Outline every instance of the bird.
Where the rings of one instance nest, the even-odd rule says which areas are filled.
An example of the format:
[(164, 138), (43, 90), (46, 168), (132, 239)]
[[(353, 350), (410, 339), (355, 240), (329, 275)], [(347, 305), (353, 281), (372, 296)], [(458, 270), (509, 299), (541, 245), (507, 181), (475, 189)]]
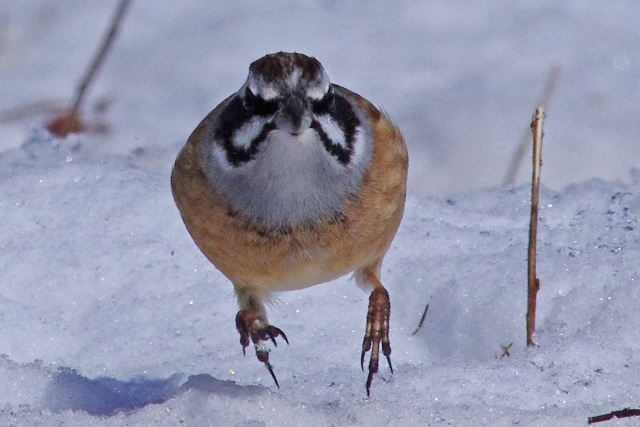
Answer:
[(366, 354), (370, 352), (366, 390), (369, 397), (373, 377), (377, 373), (381, 348), (393, 374), (389, 336), (390, 296), (381, 281), (381, 265), (401, 222), (405, 205), (408, 162), (407, 148), (401, 132), (387, 114), (359, 95), (330, 81), (321, 63), (313, 57), (294, 52), (276, 52), (251, 62), (246, 80), (239, 90), (226, 98), (200, 122), (178, 154), (171, 175), (172, 194), (186, 228), (200, 251), (233, 285), (239, 308), (235, 321), (243, 352), (253, 343), (257, 359), (265, 365), (278, 388), (279, 384), (269, 358), (269, 341), (277, 348), (277, 338), (289, 343), (284, 331), (268, 322), (266, 307), (279, 292), (301, 289), (324, 283), (352, 273), (357, 285), (370, 293), (364, 337), (360, 352), (360, 364), (363, 371)]

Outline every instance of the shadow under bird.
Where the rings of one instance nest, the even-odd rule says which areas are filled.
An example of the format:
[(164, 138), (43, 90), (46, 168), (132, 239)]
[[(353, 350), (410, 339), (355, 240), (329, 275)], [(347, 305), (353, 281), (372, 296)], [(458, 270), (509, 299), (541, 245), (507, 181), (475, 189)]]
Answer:
[(391, 368), (389, 333), (390, 298), (380, 279), (382, 261), (398, 229), (404, 210), (408, 161), (406, 146), (399, 130), (386, 115), (365, 99), (343, 87), (331, 83), (319, 60), (302, 54), (281, 52), (265, 56), (250, 65), (247, 79), (238, 92), (231, 95), (206, 116), (193, 132), (177, 157), (171, 179), (173, 195), (186, 227), (199, 249), (233, 284), (240, 309), (235, 319), (243, 350), (253, 342), (257, 358), (264, 363), (279, 388), (265, 344), (279, 337), (289, 343), (284, 331), (268, 323), (265, 306), (274, 293), (299, 289), (330, 281), (353, 271), (357, 285), (371, 292), (360, 359), (363, 370), (366, 353), (371, 351), (366, 384), (367, 396), (378, 365), (380, 346)]

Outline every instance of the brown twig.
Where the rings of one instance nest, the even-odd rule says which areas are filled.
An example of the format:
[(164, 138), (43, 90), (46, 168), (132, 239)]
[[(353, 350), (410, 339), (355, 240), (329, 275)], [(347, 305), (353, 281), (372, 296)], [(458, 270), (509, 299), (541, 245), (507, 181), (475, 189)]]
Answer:
[[(530, 136), (528, 128), (523, 134), (519, 144), (513, 156), (503, 182), (503, 186), (512, 185), (515, 181), (517, 175), (530, 142)], [(542, 91), (535, 105), (539, 105), (548, 106), (555, 89), (560, 73), (561, 68), (557, 65), (550, 66), (550, 68)]]
[(533, 169), (532, 180), (531, 211), (529, 235), (528, 256), (528, 302), (526, 318), (527, 330), (527, 346), (535, 345), (533, 338), (533, 334), (535, 330), (535, 320), (537, 293), (540, 287), (539, 279), (536, 276), (536, 251), (537, 233), (539, 193), (540, 171), (542, 162), (541, 155), (541, 150), (543, 134), (543, 127), (544, 109), (540, 105), (536, 110), (535, 114), (531, 123), (531, 128), (533, 135)]
[(55, 128), (54, 123), (57, 124), (56, 134), (60, 136), (64, 136), (73, 131), (80, 131), (85, 128), (79, 117), (79, 112), (86, 93), (90, 85), (93, 81), (109, 50), (112, 45), (131, 0), (120, 0), (117, 6), (109, 27), (100, 44), (98, 50), (95, 54), (80, 83), (77, 87), (70, 107), (68, 111), (64, 116), (56, 118), (48, 128)]
[(640, 416), (640, 409), (625, 408), (625, 409), (609, 412), (611, 413), (601, 415), (593, 416), (588, 418), (588, 424), (591, 424), (610, 420), (614, 418), (626, 418), (631, 417)]
[(424, 322), (426, 318), (429, 307), (429, 304), (427, 303), (424, 310), (418, 325), (414, 332), (413, 331), (412, 335), (416, 335), (423, 325)]
[(84, 77), (81, 82), (76, 91), (70, 112), (72, 116), (76, 115), (80, 107), (87, 89), (97, 73), (116, 36), (125, 13), (130, 3), (130, 0), (120, 0), (115, 12), (108, 30), (100, 44), (99, 48), (85, 73)]

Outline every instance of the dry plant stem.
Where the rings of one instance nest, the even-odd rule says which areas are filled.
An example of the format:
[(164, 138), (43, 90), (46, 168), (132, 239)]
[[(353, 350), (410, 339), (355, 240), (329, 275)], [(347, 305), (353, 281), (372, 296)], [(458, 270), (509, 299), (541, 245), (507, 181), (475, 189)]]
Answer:
[(417, 328), (413, 331), (412, 335), (416, 335), (419, 331), (423, 325), (424, 322), (426, 318), (429, 307), (429, 304), (427, 303), (424, 310), (418, 325)]
[(535, 114), (531, 123), (531, 127), (533, 135), (533, 169), (532, 180), (531, 211), (529, 235), (528, 256), (528, 301), (526, 318), (527, 330), (527, 346), (535, 345), (533, 338), (533, 334), (535, 330), (535, 321), (537, 294), (540, 286), (538, 278), (536, 276), (536, 250), (537, 234), (538, 212), (539, 193), (540, 171), (542, 162), (541, 157), (541, 152), (543, 132), (543, 125), (544, 109), (540, 105), (536, 110)]
[[(530, 141), (530, 137), (529, 130), (526, 130), (523, 135), (510, 163), (510, 165), (503, 181), (503, 186), (513, 185), (521, 165)], [(540, 96), (536, 105), (548, 106), (550, 100), (554, 92), (560, 72), (560, 67), (554, 64), (549, 70), (545, 84)]]
[(640, 409), (625, 408), (621, 410), (611, 412), (607, 414), (590, 417), (588, 419), (588, 424), (591, 424), (610, 420), (614, 418), (626, 418), (631, 417), (640, 416)]
[(77, 117), (78, 112), (83, 101), (86, 91), (93, 80), (111, 46), (131, 0), (120, 0), (112, 19), (108, 32), (105, 35), (99, 46), (99, 48), (85, 73), (80, 85), (76, 88), (76, 92), (69, 113), (69, 117)]

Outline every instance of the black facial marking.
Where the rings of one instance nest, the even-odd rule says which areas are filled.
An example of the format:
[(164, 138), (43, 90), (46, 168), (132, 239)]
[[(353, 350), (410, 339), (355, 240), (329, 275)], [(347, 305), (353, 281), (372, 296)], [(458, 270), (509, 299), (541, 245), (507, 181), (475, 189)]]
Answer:
[(315, 101), (312, 102), (312, 108), (315, 113), (320, 115), (323, 114), (329, 114), (335, 112), (335, 100), (336, 98), (333, 89), (330, 89), (321, 100)]
[(345, 136), (346, 144), (346, 148), (340, 145), (333, 143), (323, 129), (318, 121), (314, 120), (311, 126), (318, 134), (323, 143), (326, 150), (338, 160), (341, 164), (346, 165), (349, 163), (353, 149), (353, 141), (358, 127), (361, 123), (348, 101), (343, 97), (330, 90), (322, 100), (314, 102), (312, 107), (315, 114), (319, 115), (328, 114), (336, 121), (343, 132)]
[(344, 165), (348, 164), (350, 157), (351, 149), (350, 145), (347, 149), (339, 145), (334, 144), (328, 136), (324, 131), (318, 121), (314, 120), (311, 125), (311, 128), (315, 130), (318, 134), (323, 143), (326, 150), (337, 159), (340, 163)]
[(362, 124), (350, 104), (344, 97), (335, 94), (335, 104), (334, 108), (335, 112), (333, 115), (338, 122), (345, 134), (345, 137), (350, 150), (352, 149), (353, 141), (357, 128)]
[(246, 103), (247, 97), (243, 100), (240, 96), (235, 96), (221, 113), (217, 129), (215, 135), (215, 139), (221, 142), (225, 149), (227, 156), (227, 160), (234, 166), (238, 166), (254, 158), (258, 150), (260, 143), (266, 139), (266, 137), (271, 130), (275, 129), (275, 125), (271, 123), (266, 124), (259, 135), (252, 140), (248, 148), (242, 148), (234, 146), (232, 139), (236, 131), (237, 131), (254, 116), (259, 115), (270, 116), (277, 108), (277, 104), (271, 105), (271, 102), (267, 102), (252, 94), (251, 103), (251, 109), (247, 109)]
[(245, 91), (243, 102), (243, 107), (249, 112), (251, 112), (255, 107), (255, 103), (257, 96), (254, 95), (248, 87), (247, 87)]
[(247, 112), (249, 112), (253, 115), (266, 116), (270, 116), (276, 112), (278, 108), (278, 104), (277, 100), (266, 101), (259, 96), (253, 94), (249, 88), (246, 88), (243, 101), (243, 106)]

